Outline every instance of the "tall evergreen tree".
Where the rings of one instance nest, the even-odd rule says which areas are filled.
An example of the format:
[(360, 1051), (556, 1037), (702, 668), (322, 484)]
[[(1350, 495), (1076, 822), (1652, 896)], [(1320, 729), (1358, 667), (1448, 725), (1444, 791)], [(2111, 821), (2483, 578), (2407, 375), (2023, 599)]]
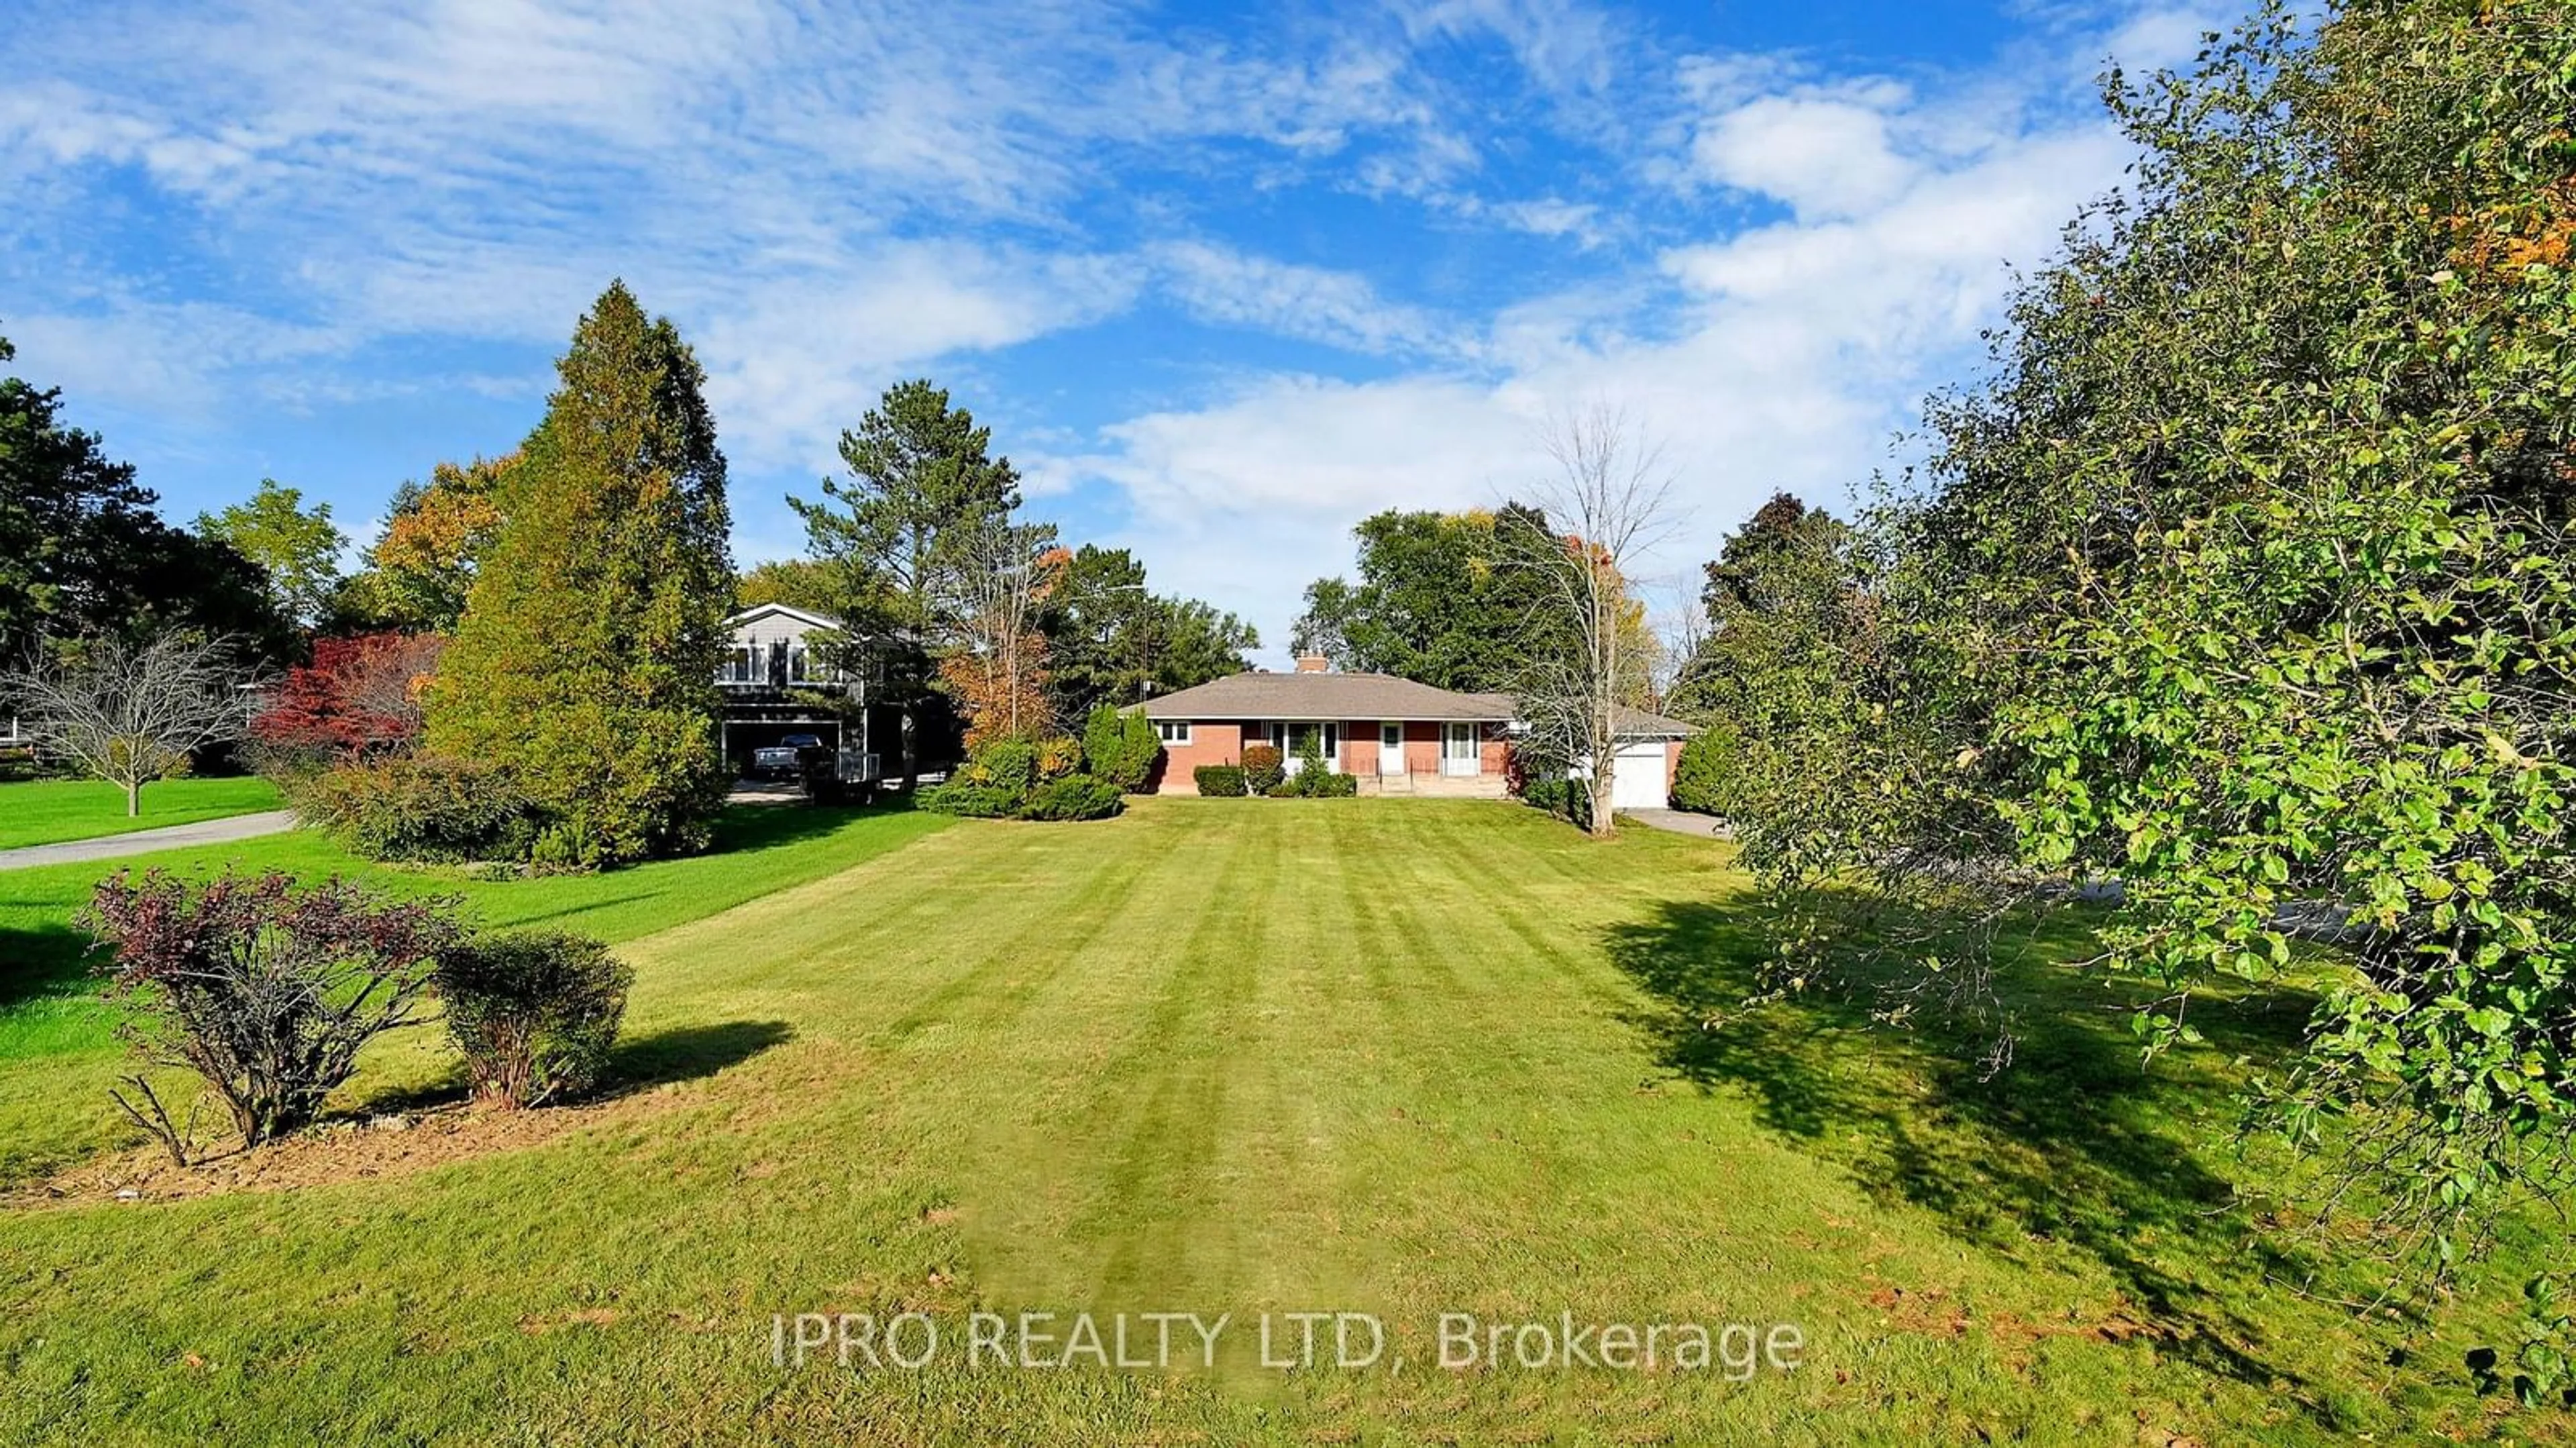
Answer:
[[(40, 639), (112, 635), (132, 642), (176, 627), (232, 636), (257, 660), (276, 662), (293, 650), (293, 633), (283, 615), (270, 603), (263, 571), (230, 545), (173, 529), (156, 513), (157, 495), (137, 483), (133, 466), (109, 459), (98, 436), (63, 424), (59, 389), (37, 387), (17, 377), (0, 377), (0, 659), (15, 665)], [(0, 364), (15, 357), (5, 338), (0, 338)]]
[(1009, 520), (1021, 502), (1017, 474), (1008, 459), (990, 453), (990, 430), (926, 379), (892, 386), (839, 445), (848, 477), (823, 481), (824, 500), (789, 499), (807, 524), (813, 554), (840, 565), (846, 597), (837, 610), (850, 631), (835, 647), (840, 668), (878, 681), (881, 697), (903, 709), (902, 771), (908, 782), (918, 770), (922, 707), (930, 700), (936, 671), (932, 651), (951, 621), (943, 616), (943, 581), (963, 565), (962, 551)]
[(1070, 555), (1048, 598), (1042, 622), (1062, 718), (1085, 719), (1099, 703), (1129, 705), (1248, 669), (1244, 651), (1259, 646), (1256, 629), (1202, 601), (1149, 592), (1144, 565), (1128, 550), (1085, 544)]
[(594, 865), (701, 847), (727, 788), (714, 681), (733, 595), (724, 461), (702, 393), (703, 371), (669, 319), (650, 319), (622, 283), (613, 283), (583, 320), (558, 368), (562, 383), (507, 479), (501, 531), (480, 571), (432, 691), (426, 734), (431, 749), (505, 767), (548, 816), (541, 856)]

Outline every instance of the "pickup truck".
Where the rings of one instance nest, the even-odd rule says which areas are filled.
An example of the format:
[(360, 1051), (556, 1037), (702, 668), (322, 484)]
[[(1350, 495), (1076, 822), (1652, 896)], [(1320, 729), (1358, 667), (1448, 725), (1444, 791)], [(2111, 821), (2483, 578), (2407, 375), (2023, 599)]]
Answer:
[(757, 748), (753, 751), (751, 772), (755, 777), (790, 778), (800, 775), (802, 750), (821, 748), (822, 740), (814, 733), (787, 734), (776, 745)]

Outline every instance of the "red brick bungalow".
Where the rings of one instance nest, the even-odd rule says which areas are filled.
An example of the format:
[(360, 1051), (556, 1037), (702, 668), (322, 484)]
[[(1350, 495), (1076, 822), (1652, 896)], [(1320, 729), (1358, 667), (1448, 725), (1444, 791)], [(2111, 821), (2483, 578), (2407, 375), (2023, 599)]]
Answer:
[[(1156, 788), (1159, 793), (1195, 794), (1194, 770), (1201, 765), (1239, 764), (1246, 743), (1278, 746), (1292, 767), (1310, 738), (1337, 769), (1358, 777), (1362, 793), (1500, 797), (1506, 793), (1506, 760), (1516, 711), (1509, 695), (1456, 692), (1389, 675), (1331, 672), (1322, 657), (1301, 657), (1296, 673), (1241, 673), (1152, 700), (1143, 707), (1162, 739), (1166, 757)], [(1681, 722), (1633, 711), (1621, 729), (1621, 747), (1612, 785), (1619, 809), (1665, 806), (1682, 742), (1695, 730)]]

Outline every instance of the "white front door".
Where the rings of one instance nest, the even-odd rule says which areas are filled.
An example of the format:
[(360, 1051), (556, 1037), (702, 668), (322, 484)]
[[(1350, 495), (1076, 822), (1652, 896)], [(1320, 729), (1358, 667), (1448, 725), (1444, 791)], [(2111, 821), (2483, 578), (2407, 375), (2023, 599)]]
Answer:
[(1479, 773), (1479, 751), (1476, 725), (1472, 723), (1452, 723), (1444, 724), (1440, 772), (1445, 776), (1471, 776)]
[(1383, 776), (1404, 775), (1407, 771), (1404, 754), (1403, 727), (1401, 721), (1382, 721), (1380, 725), (1379, 758), (1379, 773)]

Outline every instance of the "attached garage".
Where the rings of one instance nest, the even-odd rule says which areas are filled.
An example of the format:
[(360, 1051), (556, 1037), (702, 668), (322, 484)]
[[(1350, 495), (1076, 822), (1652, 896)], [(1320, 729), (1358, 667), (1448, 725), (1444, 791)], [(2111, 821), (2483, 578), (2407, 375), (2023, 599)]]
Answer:
[[(1688, 723), (1634, 708), (1621, 707), (1615, 721), (1617, 741), (1610, 790), (1613, 811), (1669, 808), (1672, 777), (1684, 742), (1698, 730)], [(1572, 772), (1579, 778), (1589, 772), (1586, 764), (1578, 763)]]
[(1613, 808), (1617, 810), (1658, 809), (1669, 807), (1668, 755), (1670, 749), (1664, 739), (1622, 742), (1617, 751), (1610, 785)]

